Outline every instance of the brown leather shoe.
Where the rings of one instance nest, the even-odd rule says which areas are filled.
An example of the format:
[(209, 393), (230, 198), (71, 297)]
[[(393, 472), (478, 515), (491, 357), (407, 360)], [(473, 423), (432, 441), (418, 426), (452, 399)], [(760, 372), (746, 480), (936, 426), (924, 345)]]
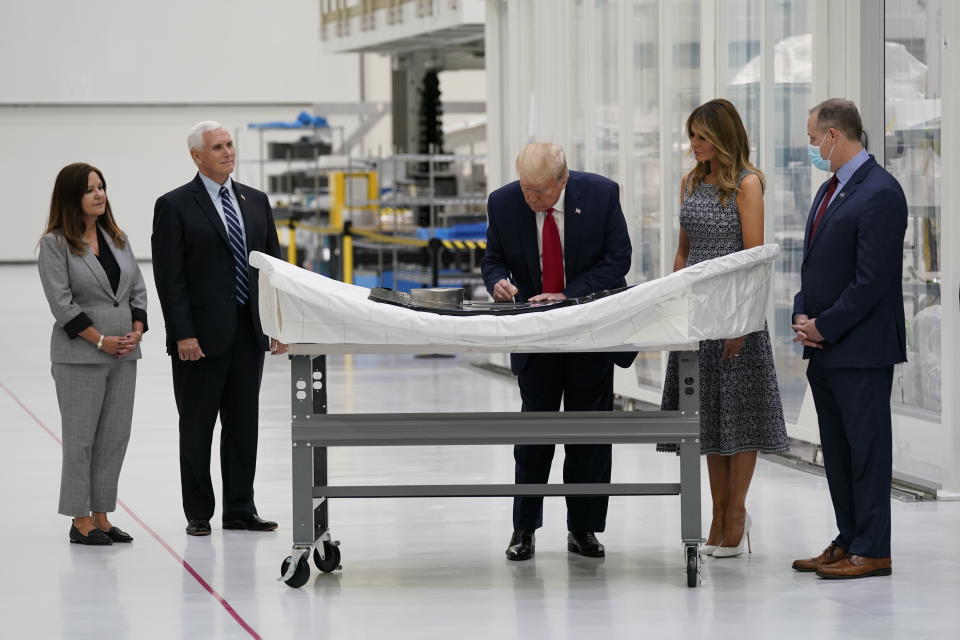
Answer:
[(793, 570), (800, 572), (816, 572), (820, 566), (834, 563), (846, 557), (848, 553), (832, 542), (820, 555), (814, 558), (795, 560), (792, 565)]
[(819, 577), (826, 579), (853, 579), (874, 576), (888, 576), (892, 574), (891, 558), (871, 558), (855, 555), (850, 555), (832, 564), (819, 566), (816, 572)]

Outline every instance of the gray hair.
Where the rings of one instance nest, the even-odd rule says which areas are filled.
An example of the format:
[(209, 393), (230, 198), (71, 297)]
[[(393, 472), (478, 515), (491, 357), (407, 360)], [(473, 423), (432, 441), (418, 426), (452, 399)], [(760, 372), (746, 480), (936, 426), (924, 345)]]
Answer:
[(830, 128), (834, 128), (840, 131), (850, 140), (861, 141), (863, 137), (863, 129), (861, 117), (855, 103), (850, 100), (839, 98), (832, 98), (819, 103), (808, 112), (815, 117), (815, 121), (822, 132)]
[(559, 145), (543, 142), (532, 142), (524, 147), (517, 156), (516, 163), (516, 168), (519, 175), (524, 178), (528, 178), (537, 182), (549, 179), (553, 179), (559, 181), (565, 178), (567, 174), (567, 165), (563, 149)]
[(221, 129), (226, 129), (223, 125), (215, 121), (201, 121), (193, 126), (190, 131), (187, 140), (189, 149), (199, 151), (203, 149), (203, 137), (204, 133), (214, 131)]

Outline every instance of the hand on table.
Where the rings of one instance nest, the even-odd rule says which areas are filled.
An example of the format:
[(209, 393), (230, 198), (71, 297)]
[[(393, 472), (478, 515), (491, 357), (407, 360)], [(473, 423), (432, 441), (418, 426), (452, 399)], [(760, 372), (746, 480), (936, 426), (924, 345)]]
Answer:
[(739, 356), (745, 341), (745, 337), (739, 337), (737, 338), (727, 339), (723, 341), (723, 348), (721, 356), (722, 359), (732, 359)]
[(527, 301), (530, 302), (557, 301), (565, 300), (568, 298), (562, 293), (543, 293), (532, 297)]

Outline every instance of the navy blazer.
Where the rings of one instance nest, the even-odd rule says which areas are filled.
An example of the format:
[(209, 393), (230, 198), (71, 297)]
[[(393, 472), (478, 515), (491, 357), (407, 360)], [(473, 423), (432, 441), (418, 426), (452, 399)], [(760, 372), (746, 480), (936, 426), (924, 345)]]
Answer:
[(801, 290), (795, 297), (793, 313), (816, 318), (817, 328), (824, 337), (823, 349), (805, 347), (803, 358), (814, 358), (829, 367), (883, 367), (906, 361), (905, 325), (902, 286), (903, 241), (908, 217), (907, 205), (901, 186), (871, 155), (834, 198), (810, 242), (811, 225), (828, 183), (822, 184), (811, 208), (806, 226), (804, 258), (801, 268)]
[[(568, 297), (578, 297), (602, 291), (626, 286), (625, 276), (631, 267), (632, 248), (619, 198), (619, 188), (616, 183), (600, 175), (570, 170), (564, 200), (564, 256), (565, 286), (563, 293)], [(492, 293), (495, 284), (502, 279), (510, 279), (519, 290), (517, 300), (524, 301), (542, 292), (541, 271), (537, 234), (536, 215), (525, 202), (517, 180), (491, 193), (487, 202), (488, 222), (486, 253), (480, 263), (486, 288)], [(615, 363), (624, 368), (631, 365), (636, 352), (611, 354)], [(528, 354), (511, 354), (513, 372), (519, 374), (526, 365)]]
[[(198, 174), (192, 181), (158, 198), (155, 205), (152, 240), (153, 264), (156, 285), (166, 326), (168, 355), (177, 355), (177, 340), (196, 337), (206, 356), (223, 355), (232, 344), (236, 326), (234, 259), (224, 224)], [(248, 253), (258, 251), (280, 258), (280, 247), (269, 201), (263, 192), (233, 181), (233, 187), (244, 226)], [(258, 271), (248, 267), (250, 290), (250, 314), (261, 349), (269, 349), (269, 340), (262, 333), (258, 304)]]

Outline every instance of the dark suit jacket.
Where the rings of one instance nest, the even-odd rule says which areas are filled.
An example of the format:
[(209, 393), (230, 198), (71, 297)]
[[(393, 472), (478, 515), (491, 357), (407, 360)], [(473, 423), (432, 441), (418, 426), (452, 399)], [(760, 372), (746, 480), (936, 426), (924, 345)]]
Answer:
[[(632, 248), (619, 199), (619, 187), (615, 182), (596, 174), (570, 171), (564, 199), (564, 265), (566, 286), (563, 292), (567, 297), (577, 297), (610, 289), (626, 286), (625, 275), (631, 266)], [(486, 288), (492, 293), (494, 285), (501, 279), (510, 279), (519, 290), (517, 300), (524, 301), (541, 293), (541, 270), (538, 246), (536, 216), (523, 199), (518, 180), (504, 186), (490, 194), (487, 205), (488, 215), (487, 247), (481, 266)], [(518, 374), (524, 369), (529, 354), (511, 354), (512, 371)], [(611, 354), (615, 363), (624, 368), (631, 365), (636, 352)]]
[(812, 222), (828, 183), (821, 186), (811, 208), (806, 226), (804, 259), (801, 268), (801, 289), (795, 298), (793, 314), (803, 313), (816, 320), (817, 328), (825, 338), (824, 349), (804, 348), (804, 358), (815, 358), (825, 365), (833, 367), (881, 367), (906, 361), (905, 326), (902, 287), (903, 240), (908, 216), (906, 200), (899, 183), (870, 156), (838, 193), (825, 213), (811, 242), (809, 238)]
[[(167, 352), (172, 356), (177, 354), (177, 341), (195, 336), (206, 356), (223, 355), (233, 342), (237, 319), (235, 295), (234, 259), (229, 244), (226, 229), (198, 174), (192, 181), (158, 198), (155, 205), (152, 240), (153, 264), (157, 289), (166, 326)], [(233, 181), (233, 187), (244, 226), (248, 251), (258, 251), (280, 258), (280, 248), (270, 205), (265, 193)], [(269, 341), (262, 333), (258, 308), (257, 270), (248, 268), (250, 284), (250, 312), (262, 349), (269, 349)]]

